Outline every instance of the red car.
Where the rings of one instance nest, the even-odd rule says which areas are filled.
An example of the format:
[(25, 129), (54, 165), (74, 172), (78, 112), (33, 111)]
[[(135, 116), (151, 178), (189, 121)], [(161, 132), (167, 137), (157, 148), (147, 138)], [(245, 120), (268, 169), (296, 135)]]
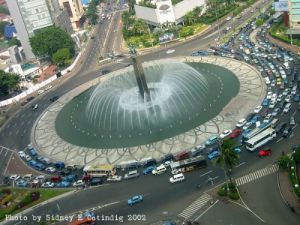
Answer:
[(261, 157), (268, 156), (272, 154), (272, 153), (271, 149), (261, 149), (260, 151), (259, 149), (258, 156)]
[(233, 138), (232, 139), (237, 137), (238, 136), (242, 133), (242, 130), (238, 129), (237, 129), (233, 130), (233, 131), (229, 136), (229, 138)]

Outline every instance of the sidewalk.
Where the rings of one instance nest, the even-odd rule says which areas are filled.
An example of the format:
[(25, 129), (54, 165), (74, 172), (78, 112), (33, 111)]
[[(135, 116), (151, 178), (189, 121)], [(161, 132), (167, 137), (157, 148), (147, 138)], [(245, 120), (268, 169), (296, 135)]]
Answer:
[(266, 35), (267, 39), (268, 39), (272, 42), (276, 43), (277, 45), (289, 50), (295, 53), (296, 55), (299, 51), (300, 53), (300, 47), (294, 46), (296, 45), (291, 45), (282, 41), (278, 39), (274, 38), (268, 34)]
[[(292, 188), (289, 176), (289, 174), (287, 171), (283, 171), (279, 170), (277, 178), (278, 182), (278, 187), (281, 195), (284, 201), (287, 206), (292, 208), (292, 206), (294, 210), (299, 216), (300, 214), (300, 201), (297, 197)], [(299, 166), (298, 168), (298, 173), (299, 171)]]

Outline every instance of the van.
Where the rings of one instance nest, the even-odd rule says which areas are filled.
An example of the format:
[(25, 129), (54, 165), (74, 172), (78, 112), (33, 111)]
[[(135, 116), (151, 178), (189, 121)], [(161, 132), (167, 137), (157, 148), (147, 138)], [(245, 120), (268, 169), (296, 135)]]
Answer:
[(291, 103), (287, 103), (289, 104), (286, 104), (283, 110), (284, 113), (288, 113), (291, 109)]
[(179, 153), (175, 156), (175, 160), (178, 161), (186, 159), (189, 157), (189, 153), (186, 151), (184, 151)]
[(163, 165), (158, 166), (156, 169), (152, 170), (152, 174), (155, 175), (161, 174), (162, 173), (166, 171), (166, 167), (162, 164)]
[(274, 128), (276, 127), (279, 121), (279, 120), (280, 119), (276, 118), (272, 120), (271, 123), (271, 127)]
[(169, 179), (170, 183), (174, 183), (179, 182), (184, 180), (185, 178), (183, 174), (184, 173), (180, 173), (175, 175)]

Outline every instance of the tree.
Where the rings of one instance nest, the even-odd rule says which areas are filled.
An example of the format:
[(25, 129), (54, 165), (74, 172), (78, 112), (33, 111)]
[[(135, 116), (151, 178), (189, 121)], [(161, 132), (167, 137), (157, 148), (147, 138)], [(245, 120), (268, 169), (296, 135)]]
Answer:
[(7, 7), (0, 5), (0, 13), (6, 14), (9, 15), (10, 13)]
[(194, 22), (194, 16), (192, 11), (188, 12), (184, 17), (184, 23), (187, 25), (192, 25)]
[(7, 73), (2, 70), (0, 70), (0, 96), (4, 96), (9, 94), (9, 91), (15, 89), (18, 85), (20, 81), (20, 77), (18, 75), (11, 73)]
[(5, 27), (8, 23), (9, 25), (9, 23), (5, 21), (1, 21), (0, 24), (0, 35), (3, 36), (4, 36)]
[(238, 154), (234, 149), (236, 146), (235, 142), (231, 139), (225, 139), (221, 145), (220, 146), (220, 152), (221, 152), (220, 156), (216, 159), (216, 163), (221, 166), (224, 170), (226, 176), (228, 177), (231, 184), (233, 183), (231, 175), (231, 172), (234, 166), (238, 164), (239, 160), (239, 156)]
[(67, 48), (72, 56), (74, 55), (75, 51), (75, 45), (70, 35), (61, 29), (61, 28), (53, 26), (51, 26), (38, 30), (36, 35), (30, 38), (30, 43), (34, 54), (39, 57), (49, 57), (51, 58), (54, 53), (63, 48)]
[(63, 48), (61, 49), (60, 49), (52, 55), (52, 59), (53, 63), (55, 63), (57, 65), (61, 66), (68, 65), (71, 58), (71, 56), (70, 52), (68, 48)]
[(264, 22), (264, 20), (262, 19), (257, 19), (256, 22), (257, 27), (258, 26), (262, 26)]
[(97, 6), (100, 2), (99, 0), (92, 0), (89, 4), (89, 5), (85, 13), (86, 17), (89, 19), (90, 23), (92, 23), (94, 25), (96, 24), (99, 17), (98, 15), (98, 11)]
[(278, 162), (277, 162), (280, 168), (285, 170), (288, 169), (291, 164), (292, 159), (287, 155), (283, 152), (282, 156), (278, 159)]

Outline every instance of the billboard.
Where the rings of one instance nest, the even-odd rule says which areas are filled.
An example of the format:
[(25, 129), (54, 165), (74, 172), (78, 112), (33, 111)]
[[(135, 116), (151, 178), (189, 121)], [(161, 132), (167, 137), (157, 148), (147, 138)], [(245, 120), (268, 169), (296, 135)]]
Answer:
[(278, 12), (284, 12), (288, 11), (288, 1), (278, 1), (280, 2), (275, 2), (275, 11)]

